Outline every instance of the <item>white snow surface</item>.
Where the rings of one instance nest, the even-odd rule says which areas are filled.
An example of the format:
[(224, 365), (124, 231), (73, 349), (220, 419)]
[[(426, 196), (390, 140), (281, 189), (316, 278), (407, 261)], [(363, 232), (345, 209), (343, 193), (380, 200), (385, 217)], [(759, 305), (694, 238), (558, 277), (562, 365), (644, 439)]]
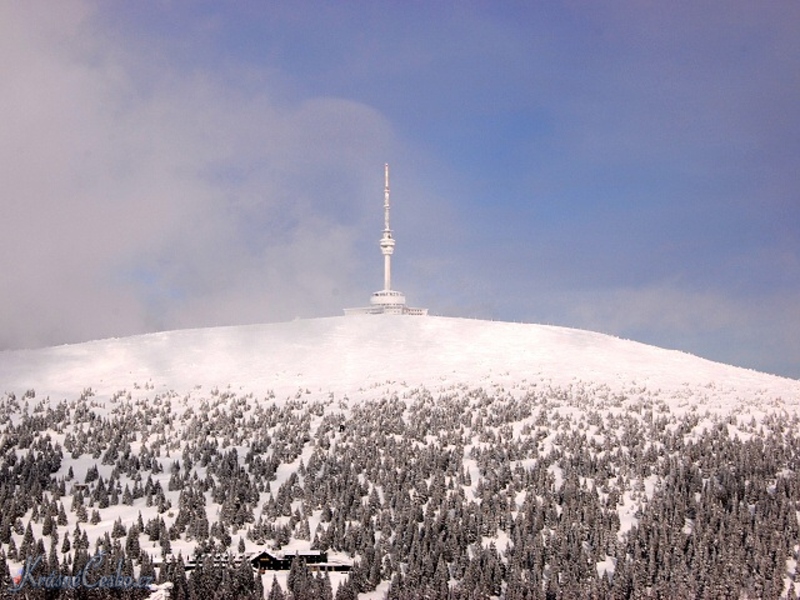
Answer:
[(146, 384), (156, 391), (188, 392), (197, 388), (229, 388), (259, 395), (274, 392), (278, 399), (305, 389), (358, 398), (380, 389), (424, 386), (434, 391), (463, 386), (526, 390), (540, 386), (593, 390), (602, 394), (631, 396), (648, 392), (678, 411), (695, 406), (714, 411), (732, 411), (745, 406), (797, 413), (800, 406), (800, 381), (717, 363), (678, 351), (664, 349), (593, 332), (554, 326), (427, 316), (365, 315), (299, 320), (283, 323), (171, 331), (40, 349), (0, 352), (0, 391), (20, 393), (33, 388), (38, 398), (71, 399), (90, 386), (99, 397)]

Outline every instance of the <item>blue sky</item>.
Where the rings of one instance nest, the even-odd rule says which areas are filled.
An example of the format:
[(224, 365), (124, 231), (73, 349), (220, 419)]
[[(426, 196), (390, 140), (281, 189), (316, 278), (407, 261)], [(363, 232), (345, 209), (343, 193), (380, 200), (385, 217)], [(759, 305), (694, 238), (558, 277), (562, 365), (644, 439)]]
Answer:
[(800, 4), (792, 0), (769, 2), (338, 2), (68, 2), (6, 3), (0, 6), (0, 110), (0, 164), (5, 190), (1, 211), (6, 231), (0, 243), (0, 348), (30, 347), (165, 329), (274, 321), (340, 314), (342, 307), (362, 305), (381, 284), (382, 164), (391, 163), (395, 238), (394, 282), (413, 304), (444, 315), (555, 324), (596, 330), (760, 370), (800, 378), (800, 36)]

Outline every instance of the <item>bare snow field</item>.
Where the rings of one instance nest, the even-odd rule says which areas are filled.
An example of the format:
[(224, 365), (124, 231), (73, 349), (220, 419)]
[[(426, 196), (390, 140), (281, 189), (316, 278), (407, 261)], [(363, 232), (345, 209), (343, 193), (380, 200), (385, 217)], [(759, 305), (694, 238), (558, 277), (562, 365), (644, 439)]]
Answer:
[(273, 392), (278, 400), (304, 389), (348, 395), (353, 399), (374, 394), (375, 388), (424, 387), (435, 390), (456, 386), (528, 389), (543, 385), (556, 387), (583, 386), (613, 395), (655, 395), (678, 411), (693, 407), (714, 412), (767, 408), (797, 413), (800, 406), (800, 381), (721, 364), (678, 351), (667, 350), (598, 333), (561, 327), (440, 317), (376, 316), (369, 315), (313, 319), (274, 324), (173, 331), (33, 350), (0, 352), (0, 391), (21, 393), (34, 388), (39, 398), (49, 396), (54, 400), (72, 397), (90, 386), (100, 399), (144, 384), (156, 391), (188, 392), (194, 389), (228, 388), (258, 396)]

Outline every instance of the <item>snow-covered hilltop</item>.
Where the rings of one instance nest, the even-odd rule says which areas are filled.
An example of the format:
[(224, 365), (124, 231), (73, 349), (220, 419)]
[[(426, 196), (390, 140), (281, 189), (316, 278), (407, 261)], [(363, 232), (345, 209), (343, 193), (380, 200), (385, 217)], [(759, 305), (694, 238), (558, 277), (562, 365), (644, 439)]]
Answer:
[(0, 353), (0, 391), (21, 393), (34, 388), (40, 398), (48, 395), (55, 400), (74, 396), (90, 386), (99, 397), (146, 384), (156, 391), (225, 388), (261, 395), (273, 391), (278, 399), (306, 389), (360, 397), (364, 391), (379, 387), (396, 388), (415, 386), (443, 389), (454, 386), (528, 389), (535, 385), (582, 386), (612, 394), (654, 394), (676, 410), (693, 405), (715, 411), (736, 410), (741, 404), (780, 408), (796, 414), (800, 405), (800, 382), (717, 363), (686, 354), (587, 331), (550, 326), (439, 317), (415, 318), (386, 315), (306, 319), (286, 323), (174, 331), (34, 350)]

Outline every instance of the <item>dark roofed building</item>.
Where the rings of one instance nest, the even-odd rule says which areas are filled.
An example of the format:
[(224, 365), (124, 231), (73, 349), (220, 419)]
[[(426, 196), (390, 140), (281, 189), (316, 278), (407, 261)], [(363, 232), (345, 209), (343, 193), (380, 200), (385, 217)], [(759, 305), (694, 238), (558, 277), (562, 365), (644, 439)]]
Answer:
[(302, 559), (311, 571), (350, 571), (352, 566), (351, 564), (336, 562), (328, 562), (327, 552), (321, 551), (298, 551), (294, 553), (285, 555), (272, 552), (266, 549), (251, 555), (249, 560), (254, 569), (262, 573), (267, 571), (286, 570), (290, 570), (293, 560), (298, 559)]

